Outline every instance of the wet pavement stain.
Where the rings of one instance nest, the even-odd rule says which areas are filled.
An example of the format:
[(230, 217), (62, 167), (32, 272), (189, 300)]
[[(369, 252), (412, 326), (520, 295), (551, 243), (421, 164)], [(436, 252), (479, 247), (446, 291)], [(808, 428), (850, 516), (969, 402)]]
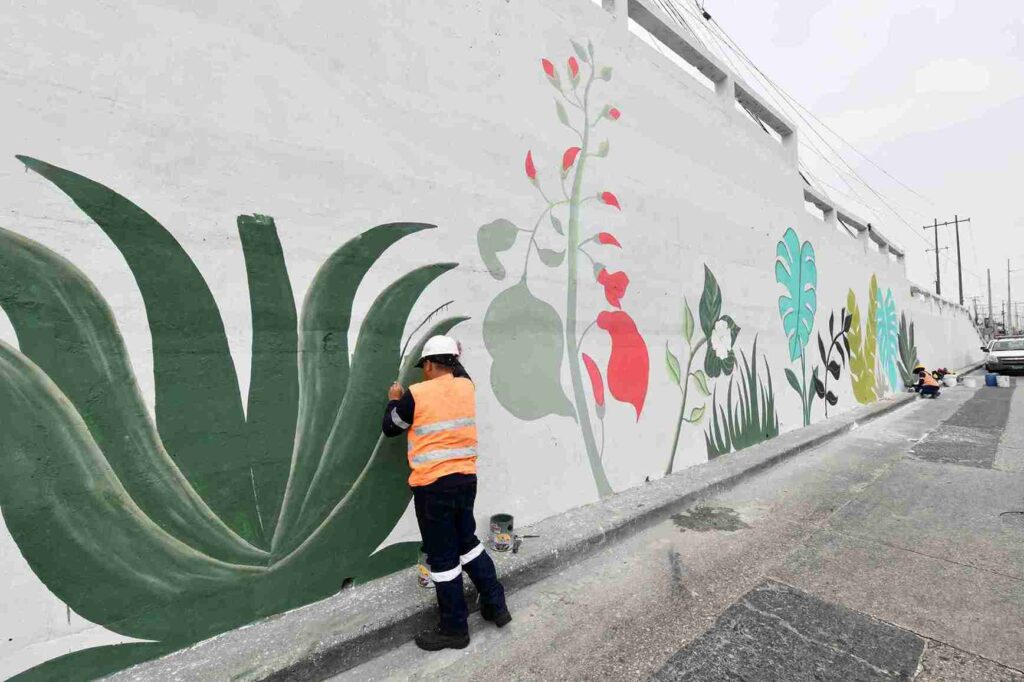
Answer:
[(749, 527), (733, 509), (725, 507), (700, 506), (682, 513), (676, 514), (671, 517), (675, 525), (682, 531), (692, 530), (697, 532), (720, 531), (735, 531)]

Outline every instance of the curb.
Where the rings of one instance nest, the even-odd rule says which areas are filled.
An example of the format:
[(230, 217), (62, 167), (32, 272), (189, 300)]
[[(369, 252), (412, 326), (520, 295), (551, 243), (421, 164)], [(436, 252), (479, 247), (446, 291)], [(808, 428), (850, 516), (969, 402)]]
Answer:
[[(416, 633), (432, 624), (437, 614), (432, 591), (421, 589), (406, 570), (345, 591), (327, 599), (232, 630), (155, 660), (123, 670), (106, 679), (122, 681), (220, 679), (245, 680), (321, 680), (351, 668), (410, 641)], [(524, 533), (540, 536), (529, 540), (522, 554), (492, 554), (507, 592), (524, 588), (567, 565), (588, 557), (606, 545), (654, 525), (699, 500), (732, 487), (762, 471), (842, 435), (861, 425), (915, 402), (917, 395), (902, 393), (774, 438), (732, 455), (687, 468), (659, 480), (634, 487), (600, 501), (559, 514), (522, 529)], [(958, 373), (966, 373), (981, 365), (971, 365)]]

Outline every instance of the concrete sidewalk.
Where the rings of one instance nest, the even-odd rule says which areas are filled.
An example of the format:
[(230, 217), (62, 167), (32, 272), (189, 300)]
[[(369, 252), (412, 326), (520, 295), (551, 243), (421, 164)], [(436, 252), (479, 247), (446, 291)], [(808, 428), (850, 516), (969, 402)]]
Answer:
[[(733, 679), (782, 680), (1024, 680), (1024, 517), (1003, 512), (1024, 511), (1024, 390), (955, 388), (936, 401), (919, 401), (704, 499), (700, 503), (512, 595), (513, 623), (500, 632), (474, 615), (471, 621), (472, 643), (467, 650), (425, 654), (409, 643), (341, 675), (336, 680), (552, 680)], [(944, 461), (951, 451), (966, 455), (960, 463)], [(1002, 424), (986, 420), (1006, 406)]]
[[(163, 658), (131, 668), (111, 677), (116, 680), (271, 679), (320, 679), (348, 669), (403, 644), (435, 618), (434, 594), (417, 586), (411, 574), (399, 573), (327, 599), (223, 634)], [(804, 452), (895, 409), (911, 404), (917, 396), (901, 394), (780, 436), (734, 456), (723, 457), (541, 522), (521, 532), (535, 535), (520, 554), (499, 556), (499, 569), (508, 590), (515, 591), (562, 570), (615, 542), (655, 525), (703, 497), (725, 490), (799, 453)]]

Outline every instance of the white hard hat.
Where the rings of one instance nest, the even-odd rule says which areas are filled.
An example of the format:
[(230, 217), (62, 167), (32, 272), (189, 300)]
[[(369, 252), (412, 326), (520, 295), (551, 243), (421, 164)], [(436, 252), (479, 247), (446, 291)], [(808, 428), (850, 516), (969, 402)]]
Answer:
[(448, 355), (458, 357), (460, 354), (460, 348), (458, 342), (450, 337), (438, 335), (430, 338), (425, 343), (417, 366), (422, 366), (423, 361), (431, 356)]

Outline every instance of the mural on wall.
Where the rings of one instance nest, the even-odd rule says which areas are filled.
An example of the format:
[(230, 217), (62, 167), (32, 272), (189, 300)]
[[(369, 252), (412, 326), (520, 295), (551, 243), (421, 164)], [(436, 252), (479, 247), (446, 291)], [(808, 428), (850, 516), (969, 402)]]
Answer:
[(901, 314), (898, 338), (899, 348), (899, 367), (900, 377), (905, 387), (916, 383), (916, 377), (912, 371), (919, 362), (915, 340), (914, 322), (908, 322), (905, 312)]
[(799, 377), (788, 367), (785, 371), (788, 383), (800, 396), (802, 406), (803, 424), (809, 426), (811, 419), (811, 407), (819, 382), (817, 366), (807, 368), (806, 347), (812, 333), (817, 307), (817, 269), (814, 248), (808, 240), (801, 243), (794, 229), (789, 227), (777, 245), (777, 255), (775, 267), (776, 281), (785, 287), (786, 293), (779, 297), (778, 305), (784, 331), (788, 340), (790, 362), (800, 361), (800, 373)]
[(854, 291), (850, 289), (847, 296), (847, 309), (852, 317), (847, 337), (849, 344), (849, 368), (852, 387), (855, 399), (862, 404), (872, 403), (877, 399), (875, 370), (876, 360), (876, 298), (870, 295), (866, 319), (866, 323), (862, 326), (860, 309)]
[[(716, 385), (712, 408), (712, 422), (705, 435), (706, 447), (709, 460), (733, 451), (737, 451), (775, 437), (779, 432), (779, 427), (770, 368), (765, 356), (766, 382), (762, 383), (757, 366), (757, 339), (755, 335), (749, 364), (745, 353), (741, 350), (742, 373), (737, 372), (730, 378), (725, 406), (718, 406)], [(734, 406), (734, 383), (739, 384), (735, 394), (737, 401)]]
[(837, 329), (834, 312), (829, 315), (829, 331), (827, 339), (829, 344), (827, 348), (819, 331), (818, 338), (818, 346), (822, 364), (825, 368), (824, 380), (816, 380), (815, 385), (817, 395), (824, 401), (824, 416), (828, 417), (829, 406), (836, 406), (838, 402), (838, 395), (828, 385), (830, 378), (837, 381), (841, 374), (842, 368), (846, 366), (846, 359), (850, 354), (850, 344), (848, 336), (854, 316), (847, 312), (846, 308), (841, 308), (839, 318), (839, 325)]
[[(597, 129), (619, 120), (621, 111), (609, 104), (596, 105), (594, 86), (611, 80), (612, 68), (595, 64), (593, 44), (584, 45), (571, 41), (575, 55), (568, 58), (564, 77), (547, 58), (540, 62), (548, 83), (556, 90), (555, 114), (576, 139), (563, 152), (555, 173), (548, 177), (538, 170), (530, 150), (525, 157), (525, 174), (545, 205), (528, 229), (502, 217), (479, 228), (477, 239), (481, 256), (492, 277), (504, 281), (508, 271), (497, 255), (510, 250), (521, 235), (526, 241), (519, 280), (492, 300), (483, 319), (483, 338), (492, 362), (490, 380), (495, 397), (506, 410), (521, 420), (536, 420), (553, 414), (576, 419), (599, 496), (613, 493), (604, 469), (605, 378), (612, 398), (632, 406), (639, 420), (648, 389), (649, 361), (647, 345), (631, 316), (621, 308), (630, 280), (625, 272), (611, 270), (602, 263), (606, 249), (622, 247), (618, 239), (608, 232), (586, 229), (582, 208), (589, 203), (620, 211), (619, 199), (610, 191), (584, 189), (587, 164), (609, 156), (609, 141), (596, 142)], [(529, 285), (531, 258), (538, 268), (565, 271), (564, 307), (557, 308), (534, 294)], [(579, 332), (580, 295), (602, 295), (609, 306)], [(595, 326), (608, 334), (611, 346), (604, 374), (594, 356), (604, 353), (606, 347), (592, 331)], [(594, 413), (600, 425), (601, 441), (599, 445), (583, 380), (584, 367), (589, 378)], [(567, 395), (561, 377), (563, 359), (568, 365), (572, 398)], [(551, 274), (534, 272), (535, 279), (551, 279)], [(554, 242), (556, 249), (541, 245)]]
[[(669, 378), (681, 391), (681, 403), (668, 464), (666, 468), (666, 475), (672, 473), (683, 423), (702, 424), (707, 405), (702, 401), (711, 395), (709, 382), (721, 376), (731, 376), (736, 364), (734, 346), (740, 329), (731, 316), (722, 313), (722, 295), (720, 287), (712, 271), (705, 264), (703, 291), (698, 305), (699, 335), (695, 340), (694, 334), (696, 330), (694, 317), (688, 302), (684, 296), (682, 339), (685, 343), (686, 367), (684, 372), (678, 358), (672, 351), (667, 340), (665, 349), (666, 367)], [(687, 409), (691, 385), (699, 394), (700, 405)], [(693, 361), (704, 347), (703, 366), (693, 370)]]
[(16, 331), (20, 350), (0, 342), (0, 507), (11, 536), (38, 578), (76, 613), (119, 634), (152, 641), (82, 650), (25, 672), (24, 679), (90, 679), (265, 616), (330, 596), (347, 584), (369, 580), (415, 563), (417, 543), (397, 543), (376, 552), (410, 502), (404, 438), (382, 439), (378, 423), (388, 386), (398, 376), (404, 384), (415, 380), (413, 363), (428, 336), (445, 333), (466, 318), (452, 317), (433, 322), (402, 358), (401, 337), (412, 307), (427, 287), (457, 263), (426, 264), (400, 277), (380, 292), (363, 319), (351, 357), (347, 341), (354, 296), (365, 274), (392, 244), (435, 226), (419, 223), (395, 223), (371, 228), (338, 248), (319, 269), (297, 314), (275, 221), (264, 215), (239, 216), (237, 223), (247, 270), (253, 326), (251, 379), (245, 412), (220, 313), (204, 278), (183, 248), (158, 221), (120, 194), (83, 176), (31, 158), (18, 159), (60, 189), (106, 233), (120, 251), (140, 288), (151, 332), (156, 400), (155, 423), (143, 402), (124, 343), (108, 303), (80, 269), (44, 246), (0, 228), (0, 303)]
[[(884, 294), (877, 284), (877, 280), (873, 276), (871, 285), (876, 301), (876, 327), (878, 351), (877, 355), (878, 369), (876, 374), (879, 386), (886, 386), (892, 391), (898, 390), (902, 384), (899, 367), (900, 362), (899, 343), (899, 330), (896, 309), (892, 289), (886, 289)], [(879, 391), (880, 396), (885, 391)]]

